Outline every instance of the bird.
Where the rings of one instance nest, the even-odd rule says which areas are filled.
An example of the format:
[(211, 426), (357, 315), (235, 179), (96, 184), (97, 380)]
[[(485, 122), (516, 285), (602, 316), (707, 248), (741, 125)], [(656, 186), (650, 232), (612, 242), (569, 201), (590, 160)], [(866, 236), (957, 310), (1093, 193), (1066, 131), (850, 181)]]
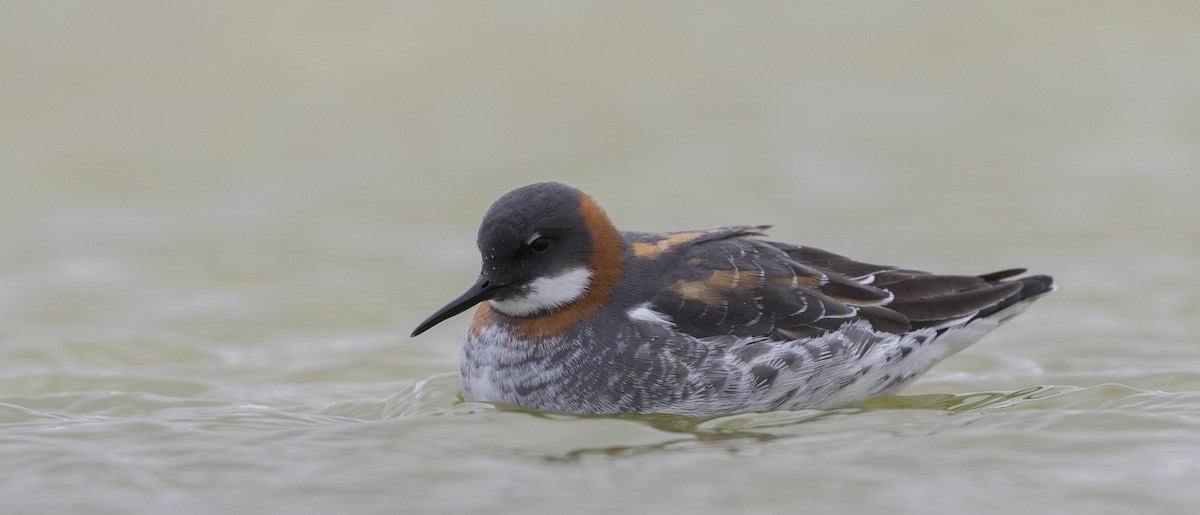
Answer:
[(662, 233), (619, 231), (591, 195), (559, 182), (542, 182), (517, 188), (496, 200), (485, 213), (476, 238), (483, 265), (474, 285), (416, 326), (412, 338), (445, 320), (476, 306), (461, 352), (459, 375), (462, 399), (512, 405), (527, 409), (574, 414), (671, 414), (696, 417), (779, 410), (838, 408), (898, 391), (945, 358), (970, 345), (1056, 287), (1048, 275), (1020, 276), (1027, 270), (1016, 268), (979, 275), (947, 275), (861, 262), (817, 248), (765, 240), (766, 225), (747, 225)]

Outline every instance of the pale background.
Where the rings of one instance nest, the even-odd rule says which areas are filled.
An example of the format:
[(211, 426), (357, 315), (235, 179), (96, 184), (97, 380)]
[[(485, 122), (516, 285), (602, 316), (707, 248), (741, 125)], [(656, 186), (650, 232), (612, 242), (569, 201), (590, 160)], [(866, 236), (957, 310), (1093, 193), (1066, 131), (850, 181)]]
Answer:
[[(893, 513), (1193, 511), (1200, 508), (1200, 356), (1197, 264), (1200, 260), (1200, 4), (1185, 2), (718, 3), (714, 2), (0, 2), (0, 512), (364, 512), (412, 510), (742, 512), (886, 510)], [(956, 395), (889, 400), (884, 409), (756, 415), (707, 421), (551, 418), (455, 402), (457, 354), (465, 319), (453, 319), (414, 341), (406, 336), (417, 322), (469, 285), (477, 272), (475, 226), (490, 202), (513, 187), (540, 180), (565, 181), (594, 195), (620, 227), (650, 231), (771, 222), (773, 238), (818, 246), (872, 261), (961, 274), (1019, 266), (1056, 276), (1062, 289), (983, 342), (939, 367), (907, 393)]]

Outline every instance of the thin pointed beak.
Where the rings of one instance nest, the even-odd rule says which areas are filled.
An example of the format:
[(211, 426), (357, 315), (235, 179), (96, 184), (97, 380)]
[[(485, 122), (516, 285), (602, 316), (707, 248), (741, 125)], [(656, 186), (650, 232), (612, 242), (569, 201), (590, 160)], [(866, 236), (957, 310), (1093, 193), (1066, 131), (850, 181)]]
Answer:
[(409, 337), (415, 337), (441, 322), (458, 314), (472, 307), (485, 300), (492, 298), (503, 285), (495, 282), (486, 277), (481, 275), (476, 283), (463, 294), (430, 316), (416, 327)]

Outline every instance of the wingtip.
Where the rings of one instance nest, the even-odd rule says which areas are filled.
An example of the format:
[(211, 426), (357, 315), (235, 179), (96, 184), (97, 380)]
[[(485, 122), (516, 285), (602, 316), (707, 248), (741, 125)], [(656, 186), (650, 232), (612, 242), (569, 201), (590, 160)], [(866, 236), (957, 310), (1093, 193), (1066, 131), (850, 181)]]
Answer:
[(1040, 296), (1054, 291), (1058, 288), (1052, 277), (1048, 275), (1033, 275), (1035, 276), (1024, 277), (1017, 280), (1022, 283), (1022, 288), (1020, 292), (1022, 299), (1025, 299)]
[(764, 232), (774, 226), (772, 225), (758, 225), (754, 226), (750, 226), (744, 230), (744, 234), (758, 236), (764, 236), (767, 234)]
[(1028, 272), (1026, 268), (1013, 268), (980, 275), (978, 277), (989, 282), (996, 282)]

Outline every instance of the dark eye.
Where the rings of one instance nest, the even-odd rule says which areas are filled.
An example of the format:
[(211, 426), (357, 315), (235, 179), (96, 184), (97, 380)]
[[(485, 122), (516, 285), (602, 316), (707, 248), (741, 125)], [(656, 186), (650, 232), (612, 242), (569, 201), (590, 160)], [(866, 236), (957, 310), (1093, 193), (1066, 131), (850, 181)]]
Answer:
[(551, 242), (547, 238), (539, 237), (531, 241), (528, 245), (531, 249), (536, 252), (543, 252), (547, 250)]

